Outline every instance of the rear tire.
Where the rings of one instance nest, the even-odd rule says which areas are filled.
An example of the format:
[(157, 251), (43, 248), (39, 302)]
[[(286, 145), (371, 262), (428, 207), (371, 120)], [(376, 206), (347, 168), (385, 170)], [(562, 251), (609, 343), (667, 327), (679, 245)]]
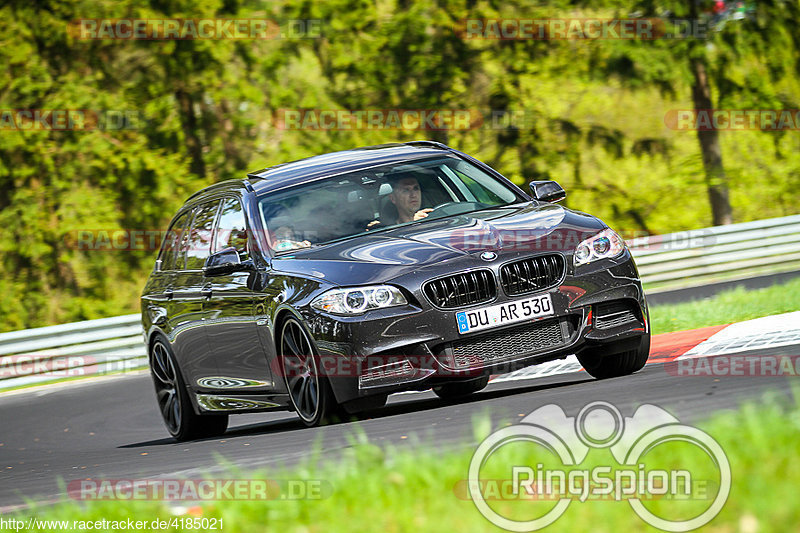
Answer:
[(150, 366), (160, 412), (169, 432), (176, 440), (181, 441), (220, 436), (226, 432), (229, 420), (227, 414), (199, 415), (195, 412), (176, 360), (168, 344), (159, 338), (151, 348)]
[(604, 379), (623, 376), (631, 374), (639, 370), (644, 367), (648, 359), (650, 346), (650, 337), (648, 334), (641, 342), (639, 348), (634, 349), (615, 354), (605, 355), (601, 355), (597, 351), (593, 351), (589, 354), (580, 354), (577, 356), (579, 361), (585, 370), (592, 376), (598, 379)]
[(462, 398), (477, 392), (485, 388), (488, 384), (489, 376), (485, 376), (477, 379), (465, 381), (457, 381), (434, 386), (432, 391), (439, 397), (446, 400)]
[(305, 426), (313, 427), (329, 423), (333, 415), (337, 414), (339, 410), (328, 379), (319, 370), (318, 357), (314, 349), (313, 343), (300, 322), (293, 317), (289, 317), (282, 323), (278, 345), (285, 382), (292, 406)]

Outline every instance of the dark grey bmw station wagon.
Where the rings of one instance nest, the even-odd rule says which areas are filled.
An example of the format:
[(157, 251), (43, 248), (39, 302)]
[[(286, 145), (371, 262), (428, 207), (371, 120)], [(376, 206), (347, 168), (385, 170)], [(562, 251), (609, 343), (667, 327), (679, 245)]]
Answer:
[(436, 142), (421, 141), (364, 148), (317, 156), (251, 173), (244, 179), (215, 184), (190, 197), (174, 218), (141, 298), (143, 324), (157, 400), (169, 432), (179, 440), (218, 435), (226, 430), (230, 413), (293, 409), (307, 426), (318, 425), (338, 414), (381, 407), (391, 392), (431, 389), (443, 399), (467, 395), (485, 387), (491, 375), (575, 354), (588, 373), (600, 379), (628, 374), (643, 368), (651, 345), (648, 311), (635, 264), (622, 238), (595, 217), (558, 206), (566, 194), (555, 181), (532, 182), (530, 195), (480, 161)]

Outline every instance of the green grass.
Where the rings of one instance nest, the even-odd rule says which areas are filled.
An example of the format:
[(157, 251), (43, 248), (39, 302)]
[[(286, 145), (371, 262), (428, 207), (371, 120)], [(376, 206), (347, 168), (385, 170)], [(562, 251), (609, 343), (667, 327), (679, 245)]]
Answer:
[[(224, 533), (270, 531), (330, 532), (419, 531), (490, 531), (495, 529), (478, 512), (470, 500), (457, 497), (453, 487), (465, 478), (476, 443), (491, 430), (486, 418), (477, 420), (474, 427), (475, 443), (451, 451), (438, 451), (424, 444), (401, 450), (377, 447), (357, 433), (341, 459), (321, 464), (317, 459), (288, 471), (250, 472), (232, 471), (223, 477), (321, 480), (328, 488), (325, 499), (253, 501), (229, 501), (204, 504), (194, 511), (201, 517), (222, 519)], [(800, 399), (796, 391), (794, 404), (774, 395), (717, 416), (700, 426), (718, 441), (729, 458), (733, 476), (731, 495), (720, 513), (706, 528), (715, 531), (795, 532), (800, 521), (800, 506), (792, 504), (800, 479)], [(16, 518), (35, 517), (48, 520), (147, 520), (172, 518), (174, 512), (165, 503), (145, 501), (115, 501), (80, 503), (66, 501), (50, 507), (28, 510)], [(634, 514), (625, 501), (574, 501), (550, 530), (610, 532), (627, 531), (655, 531)], [(706, 457), (685, 446), (668, 449), (658, 459), (675, 467), (690, 468), (695, 479), (715, 479)], [(508, 479), (508, 464), (536, 464), (542, 457), (521, 446), (500, 450), (482, 473), (491, 477)], [(521, 519), (543, 503), (502, 502), (502, 511)], [(592, 450), (584, 464), (609, 464), (608, 450)], [(676, 502), (649, 502), (667, 516), (670, 511), (662, 510)]]
[(650, 309), (652, 332), (656, 334), (731, 323), (771, 315), (800, 310), (800, 278), (788, 282), (762, 289), (748, 290), (740, 287), (735, 289), (722, 292), (713, 297), (693, 302), (667, 305), (653, 305)]

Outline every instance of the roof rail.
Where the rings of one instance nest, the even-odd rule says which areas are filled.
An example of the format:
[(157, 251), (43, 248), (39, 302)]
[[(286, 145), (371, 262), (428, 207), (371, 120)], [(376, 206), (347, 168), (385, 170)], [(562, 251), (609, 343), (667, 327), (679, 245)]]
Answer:
[(192, 194), (187, 198), (186, 202), (205, 193), (208, 193), (218, 189), (223, 189), (227, 187), (230, 187), (236, 184), (251, 189), (252, 185), (246, 180), (232, 179), (219, 182), (215, 183), (204, 188)]
[(417, 141), (412, 141), (404, 143), (404, 144), (412, 146), (426, 146), (444, 150), (449, 150), (450, 148), (446, 145), (442, 143), (436, 141), (428, 140), (415, 140)]

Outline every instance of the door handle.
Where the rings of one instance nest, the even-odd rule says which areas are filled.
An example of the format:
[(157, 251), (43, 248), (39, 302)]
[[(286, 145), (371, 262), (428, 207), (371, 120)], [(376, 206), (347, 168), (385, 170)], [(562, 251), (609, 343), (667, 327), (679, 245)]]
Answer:
[(171, 300), (173, 297), (173, 289), (171, 288), (166, 288), (162, 293), (162, 294), (167, 300)]
[(201, 289), (201, 296), (208, 299), (211, 298), (212, 294), (212, 289), (210, 286), (206, 286)]

